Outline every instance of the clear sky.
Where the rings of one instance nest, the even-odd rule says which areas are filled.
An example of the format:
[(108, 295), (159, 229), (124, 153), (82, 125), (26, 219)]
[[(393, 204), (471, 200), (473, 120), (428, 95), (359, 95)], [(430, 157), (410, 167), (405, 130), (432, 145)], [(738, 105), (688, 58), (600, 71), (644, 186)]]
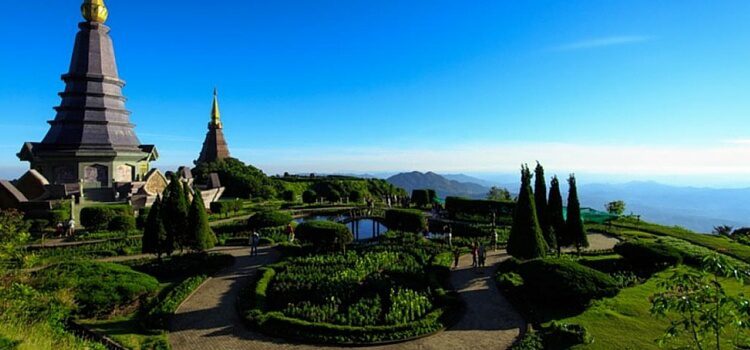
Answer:
[[(158, 145), (162, 168), (191, 163), (198, 156), (209, 115), (212, 89), (218, 86), (226, 135), (233, 155), (268, 172), (380, 172), (410, 170), (480, 173), (516, 172), (522, 162), (540, 161), (556, 171), (594, 174), (603, 179), (688, 178), (695, 182), (750, 185), (750, 2), (745, 0), (511, 1), (380, 0), (290, 1), (106, 0), (121, 77), (129, 83), (124, 90), (140, 141)], [(41, 141), (63, 85), (58, 76), (67, 71), (82, 0), (42, 0), (31, 5), (28, 1), (5, 1), (0, 26), (0, 103), (1, 116), (0, 167), (9, 176), (27, 167), (14, 157), (24, 141)]]

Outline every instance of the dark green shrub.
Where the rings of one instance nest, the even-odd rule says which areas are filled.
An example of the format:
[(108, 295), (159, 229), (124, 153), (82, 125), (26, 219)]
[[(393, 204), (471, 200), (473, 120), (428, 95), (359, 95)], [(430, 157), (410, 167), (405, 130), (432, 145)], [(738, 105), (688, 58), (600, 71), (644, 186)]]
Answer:
[(142, 272), (155, 277), (161, 280), (168, 280), (191, 277), (202, 274), (205, 275), (212, 275), (221, 270), (233, 264), (235, 260), (231, 255), (223, 254), (188, 253), (188, 254), (169, 256), (161, 263), (152, 259), (129, 262), (127, 264), (137, 271)]
[(513, 272), (507, 272), (505, 273), (501, 273), (497, 275), (496, 280), (498, 286), (503, 290), (509, 290), (520, 287), (524, 285), (524, 281), (522, 277), (518, 274)]
[(60, 222), (64, 223), (70, 220), (71, 216), (70, 209), (60, 209), (50, 210), (48, 214), (48, 218), (49, 224), (53, 226)]
[(132, 231), (136, 229), (136, 222), (134, 216), (129, 216), (120, 215), (113, 217), (110, 221), (108, 225), (108, 230), (110, 231), (127, 232)]
[(156, 337), (150, 337), (145, 340), (141, 345), (141, 349), (146, 350), (173, 350), (167, 339)]
[(673, 266), (682, 263), (683, 257), (679, 250), (671, 246), (658, 241), (636, 240), (629, 240), (617, 244), (614, 249), (616, 253), (620, 254), (632, 265), (640, 268), (651, 269), (657, 269), (669, 266)]
[(460, 214), (467, 215), (475, 215), (484, 217), (488, 223), (491, 219), (492, 213), (495, 213), (496, 217), (507, 216), (511, 216), (515, 207), (515, 202), (509, 201), (480, 200), (448, 196), (450, 197), (446, 197), (445, 206), (446, 209), (449, 213), (450, 217), (454, 219), (458, 218)]
[(94, 206), (81, 208), (80, 219), (82, 225), (91, 231), (102, 231), (108, 229), (109, 223), (114, 217), (121, 216), (133, 216), (133, 209), (128, 205), (110, 205), (106, 206)]
[(247, 225), (249, 229), (254, 230), (271, 227), (285, 226), (293, 220), (291, 215), (287, 212), (276, 211), (270, 210), (259, 212), (249, 218)]
[(50, 225), (50, 224), (48, 220), (40, 219), (34, 219), (26, 221), (28, 222), (29, 227), (28, 229), (30, 233), (35, 234), (42, 234)]
[(344, 250), (346, 245), (353, 241), (353, 236), (346, 225), (328, 221), (319, 220), (303, 222), (296, 228), (296, 238), (302, 241), (311, 243), (320, 250)]
[(259, 245), (263, 246), (272, 245), (276, 242), (272, 239), (267, 237), (261, 237), (259, 240)]
[(411, 198), (411, 202), (415, 204), (416, 206), (421, 207), (427, 206), (433, 202), (434, 198), (430, 196), (429, 190), (425, 189), (416, 189), (412, 191)]
[(7, 350), (12, 350), (17, 349), (17, 348), (21, 343), (21, 341), (16, 341), (0, 336), (0, 349)]
[(309, 204), (315, 203), (317, 199), (317, 195), (315, 191), (311, 190), (305, 190), (302, 195), (302, 199), (304, 203)]
[(289, 202), (293, 202), (296, 201), (296, 195), (294, 191), (292, 190), (286, 190), (282, 192), (281, 196), (282, 200)]
[(363, 201), (364, 199), (364, 195), (362, 191), (356, 190), (354, 190), (350, 192), (348, 198), (350, 202), (358, 203)]
[(35, 273), (33, 283), (42, 290), (53, 291), (69, 288), (73, 290), (75, 300), (79, 308), (76, 312), (83, 317), (105, 316), (120, 308), (127, 307), (152, 295), (158, 290), (159, 284), (156, 279), (148, 275), (134, 271), (129, 267), (123, 265), (90, 261), (77, 261), (75, 262), (66, 262), (51, 266)]
[(521, 259), (531, 259), (543, 257), (546, 255), (548, 248), (538, 221), (534, 199), (530, 184), (531, 176), (528, 167), (524, 166), (522, 170), (521, 187), (519, 191), (518, 200), (513, 215), (513, 223), (510, 232), (507, 244), (507, 252), (514, 257)]
[(543, 350), (545, 349), (543, 341), (539, 334), (529, 331), (524, 336), (518, 339), (514, 343), (510, 348), (510, 350)]
[(142, 231), (145, 227), (147, 220), (151, 207), (145, 207), (140, 209), (139, 208), (138, 215), (136, 218), (136, 228)]
[(590, 300), (613, 296), (617, 294), (618, 290), (617, 282), (608, 275), (582, 265), (574, 261), (565, 259), (550, 258), (531, 260), (518, 265), (518, 273), (522, 276), (524, 283), (523, 294), (542, 303), (564, 305), (574, 308), (584, 307)]
[(143, 322), (147, 329), (155, 329), (164, 330), (168, 329), (168, 319), (177, 309), (184, 300), (204, 282), (209, 278), (204, 275), (200, 275), (188, 278), (180, 283), (171, 290), (148, 311), (145, 316)]
[(390, 230), (420, 233), (424, 231), (427, 227), (427, 222), (423, 213), (419, 210), (407, 209), (390, 209), (385, 212), (385, 225)]
[(568, 349), (576, 345), (589, 343), (593, 340), (585, 328), (582, 325), (553, 322), (548, 326), (543, 328), (540, 332), (544, 345), (544, 349)]
[(231, 209), (233, 205), (233, 203), (232, 202), (220, 201), (215, 201), (217, 202), (212, 202), (210, 205), (210, 209), (212, 214), (223, 215), (227, 215)]

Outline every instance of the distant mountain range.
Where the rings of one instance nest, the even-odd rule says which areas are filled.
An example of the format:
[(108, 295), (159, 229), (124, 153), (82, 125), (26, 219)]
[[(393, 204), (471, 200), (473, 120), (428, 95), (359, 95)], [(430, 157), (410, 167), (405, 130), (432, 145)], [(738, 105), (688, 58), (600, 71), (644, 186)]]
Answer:
[[(414, 171), (416, 172), (403, 173), (397, 174), (387, 178), (388, 182), (394, 185), (405, 189), (409, 193), (415, 189), (434, 189), (439, 197), (456, 196), (461, 196), (473, 198), (480, 198), (485, 196), (489, 190), (488, 187), (476, 183), (468, 182), (462, 182), (450, 179), (432, 172), (423, 173)], [(464, 175), (457, 175), (461, 178), (471, 178)]]
[[(747, 201), (750, 197), (750, 188), (736, 189), (720, 189), (672, 186), (651, 182), (631, 182), (622, 184), (587, 184), (579, 185), (579, 195), (582, 206), (599, 210), (603, 210), (606, 203), (616, 200), (626, 201), (626, 212), (641, 215), (644, 220), (667, 225), (679, 225), (700, 232), (710, 232), (714, 226), (727, 225), (737, 227), (750, 226), (750, 206)], [(492, 185), (507, 188), (513, 194), (517, 193), (519, 184), (502, 184), (462, 174), (441, 175), (431, 172), (423, 173), (415, 172), (397, 174), (387, 179), (392, 184), (404, 188), (409, 192), (414, 189), (434, 188), (440, 197), (451, 196), (461, 196), (473, 198), (483, 198)], [(567, 184), (561, 180), (563, 198), (567, 198)]]

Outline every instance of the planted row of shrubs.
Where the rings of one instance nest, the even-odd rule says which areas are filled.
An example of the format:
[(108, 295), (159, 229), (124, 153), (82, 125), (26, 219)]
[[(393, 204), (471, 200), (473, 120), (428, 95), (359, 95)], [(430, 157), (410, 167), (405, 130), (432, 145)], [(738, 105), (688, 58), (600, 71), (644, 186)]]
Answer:
[(91, 231), (102, 231), (106, 230), (113, 231), (128, 231), (136, 229), (136, 223), (133, 208), (129, 205), (107, 205), (105, 206), (97, 206), (85, 207), (81, 209), (80, 218), (82, 225)]
[(143, 324), (146, 329), (167, 330), (168, 326), (169, 317), (171, 317), (183, 301), (189, 296), (203, 283), (209, 278), (205, 275), (198, 275), (186, 279), (172, 289), (160, 300), (156, 300), (152, 307), (146, 312), (142, 319)]

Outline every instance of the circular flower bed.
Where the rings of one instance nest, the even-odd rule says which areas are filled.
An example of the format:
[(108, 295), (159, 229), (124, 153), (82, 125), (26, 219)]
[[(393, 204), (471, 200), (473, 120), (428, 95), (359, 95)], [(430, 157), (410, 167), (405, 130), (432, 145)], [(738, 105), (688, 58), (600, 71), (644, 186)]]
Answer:
[(342, 254), (329, 254), (292, 258), (264, 269), (250, 297), (252, 304), (245, 316), (254, 326), (271, 335), (316, 343), (339, 344), (367, 344), (399, 341), (427, 335), (444, 329), (457, 313), (458, 303), (454, 293), (446, 292), (448, 273), (446, 254), (426, 243), (414, 243), (409, 249), (396, 244), (385, 244)]

